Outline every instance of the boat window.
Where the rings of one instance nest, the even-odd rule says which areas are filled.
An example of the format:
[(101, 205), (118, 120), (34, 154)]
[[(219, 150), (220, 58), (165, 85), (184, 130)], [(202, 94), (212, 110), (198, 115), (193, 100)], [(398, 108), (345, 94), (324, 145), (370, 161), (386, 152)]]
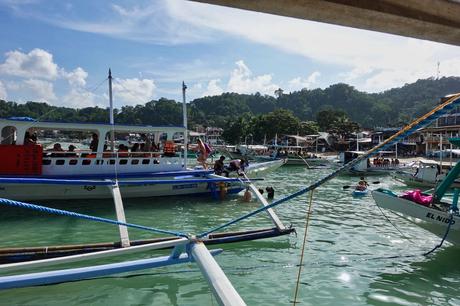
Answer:
[(114, 165), (115, 164), (115, 160), (113, 159), (112, 158), (109, 162), (110, 165)]
[(69, 161), (69, 165), (76, 165), (78, 162), (78, 160), (74, 159), (73, 159)]
[(119, 162), (120, 165), (126, 165), (128, 161), (127, 159), (121, 159)]
[(147, 165), (151, 162), (150, 161), (149, 159), (143, 159), (142, 162), (142, 164)]
[(82, 165), (90, 165), (91, 164), (91, 160), (89, 159), (85, 159), (82, 161)]
[(5, 126), (1, 131), (1, 144), (9, 145), (17, 143), (16, 142), (16, 128), (13, 126)]
[(42, 162), (43, 165), (50, 165), (51, 164), (51, 160), (47, 159), (44, 159)]
[(56, 160), (56, 165), (64, 165), (65, 164), (65, 160), (59, 159), (60, 160)]
[(135, 159), (131, 161), (131, 164), (135, 165), (139, 164), (139, 160), (137, 159)]
[(97, 161), (96, 159), (96, 164), (99, 165), (103, 165), (104, 164), (104, 160), (102, 160), (98, 159)]

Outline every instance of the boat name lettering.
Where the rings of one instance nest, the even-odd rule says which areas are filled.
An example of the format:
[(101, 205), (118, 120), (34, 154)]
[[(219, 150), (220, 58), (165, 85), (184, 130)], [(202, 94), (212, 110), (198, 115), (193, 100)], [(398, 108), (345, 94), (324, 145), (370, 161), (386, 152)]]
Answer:
[(186, 189), (197, 188), (198, 186), (199, 185), (195, 183), (193, 184), (189, 184), (173, 185), (172, 188), (173, 190), (182, 189)]
[[(433, 213), (429, 212), (428, 212), (426, 216), (426, 218), (429, 218), (438, 221), (443, 222), (448, 224), (450, 219), (447, 217), (442, 216), (438, 215), (434, 215)], [(455, 220), (452, 220), (452, 224), (456, 223), (455, 222)]]
[(90, 191), (94, 190), (96, 187), (97, 186), (91, 185), (93, 186), (87, 185), (85, 185), (84, 188), (85, 190)]

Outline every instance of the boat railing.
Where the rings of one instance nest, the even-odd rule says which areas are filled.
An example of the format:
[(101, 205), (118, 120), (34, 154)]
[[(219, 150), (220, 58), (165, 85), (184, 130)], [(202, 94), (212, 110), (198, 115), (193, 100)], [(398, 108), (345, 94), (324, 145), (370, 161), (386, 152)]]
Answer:
[(42, 163), (45, 166), (62, 166), (67, 165), (72, 166), (81, 165), (85, 166), (94, 165), (134, 165), (132, 166), (138, 165), (142, 166), (160, 164), (181, 164), (182, 154), (180, 151), (174, 156), (168, 156), (161, 152), (100, 152), (96, 153), (89, 150), (77, 150), (73, 152), (63, 151), (44, 151)]

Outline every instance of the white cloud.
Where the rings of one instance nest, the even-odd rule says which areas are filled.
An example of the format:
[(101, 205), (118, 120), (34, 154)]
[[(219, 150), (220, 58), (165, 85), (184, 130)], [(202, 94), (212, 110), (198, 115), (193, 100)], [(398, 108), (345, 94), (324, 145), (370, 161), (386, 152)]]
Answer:
[(237, 67), (232, 71), (230, 78), (227, 85), (227, 91), (231, 92), (244, 93), (252, 93), (259, 92), (265, 94), (273, 95), (274, 91), (280, 87), (272, 82), (272, 77), (270, 74), (266, 74), (257, 76), (253, 76), (251, 71), (241, 59), (235, 63)]
[(54, 92), (54, 87), (52, 83), (48, 81), (35, 79), (28, 79), (21, 82), (9, 82), (6, 84), (7, 88), (10, 92), (15, 92), (17, 97), (23, 102), (28, 101), (32, 101), (47, 102), (51, 104), (57, 100), (56, 96)]
[(80, 87), (84, 87), (86, 84), (86, 79), (88, 75), (88, 74), (85, 70), (80, 67), (78, 67), (71, 72), (67, 72), (63, 69), (61, 73), (65, 79), (67, 79), (70, 85), (73, 86)]
[(289, 91), (293, 91), (300, 90), (305, 88), (309, 89), (313, 87), (317, 82), (318, 77), (322, 74), (316, 70), (315, 72), (311, 73), (308, 77), (304, 79), (300, 77), (295, 77), (297, 78), (291, 79), (288, 83), (288, 89)]
[(0, 80), (0, 99), (6, 100), (7, 98), (7, 92), (5, 87), (3, 83)]
[(101, 103), (96, 103), (102, 99), (102, 97), (90, 92), (80, 88), (73, 88), (64, 96), (63, 96), (62, 100), (66, 106), (71, 107), (77, 108), (92, 107), (97, 105), (102, 107), (106, 107)]
[(153, 80), (149, 79), (142, 79), (135, 78), (131, 79), (116, 79), (113, 85), (114, 99), (118, 99), (122, 100), (122, 102), (133, 105), (139, 104), (143, 104), (153, 99), (154, 93), (156, 86)]
[[(382, 90), (412, 82), (420, 78), (424, 78), (435, 75), (434, 67), (438, 61), (459, 63), (460, 59), (458, 47), (392, 35), (331, 25), (308, 21), (203, 4), (200, 3), (169, 1), (169, 11), (176, 19), (191, 24), (193, 29), (221, 32), (236, 36), (293, 54), (298, 54), (321, 64), (332, 65), (337, 69), (347, 72), (333, 76), (339, 81), (348, 81), (362, 90), (377, 91)], [(459, 65), (454, 68), (442, 70), (442, 75), (460, 75)]]
[(58, 66), (54, 63), (52, 54), (44, 50), (36, 48), (31, 51), (27, 54), (19, 51), (10, 51), (5, 54), (6, 58), (5, 62), (0, 65), (0, 73), (8, 75), (28, 78), (53, 80), (57, 78), (58, 74)]
[(221, 88), (219, 84), (222, 81), (219, 79), (214, 79), (210, 81), (209, 82), (206, 89), (206, 91), (201, 95), (204, 96), (214, 96), (223, 93), (223, 89)]

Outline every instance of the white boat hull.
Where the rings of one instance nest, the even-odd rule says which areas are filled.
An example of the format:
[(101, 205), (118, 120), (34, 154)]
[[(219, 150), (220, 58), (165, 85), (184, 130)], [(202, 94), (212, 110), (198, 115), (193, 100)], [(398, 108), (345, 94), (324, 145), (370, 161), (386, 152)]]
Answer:
[[(92, 185), (53, 185), (31, 184), (2, 184), (0, 187), (0, 197), (5, 198), (22, 201), (45, 200), (61, 200), (84, 199), (97, 199), (112, 198), (110, 186)], [(212, 195), (212, 191), (208, 183), (188, 183), (181, 179), (179, 183), (161, 184), (123, 185), (119, 187), (123, 198), (134, 198), (164, 196), (197, 195), (203, 195), (205, 194)], [(229, 183), (228, 193), (236, 193), (240, 191), (245, 187), (240, 183)], [(172, 177), (164, 177), (160, 179), (175, 179)], [(137, 178), (140, 180), (152, 178)]]
[[(45, 184), (10, 183), (0, 183), (0, 197), (5, 198), (23, 201), (44, 200), (89, 199), (95, 199), (112, 198), (111, 192), (108, 186), (94, 185), (89, 184), (85, 185)], [(217, 192), (213, 189), (215, 184), (195, 182), (187, 182), (187, 180), (205, 179), (207, 177), (198, 177), (191, 175), (183, 175), (179, 176), (166, 176), (158, 177), (140, 176), (128, 179), (123, 178), (119, 181), (140, 180), (177, 180), (177, 183), (174, 182), (165, 184), (161, 183), (157, 184), (153, 183), (126, 185), (119, 185), (123, 198), (134, 198), (164, 196), (199, 195), (212, 195)], [(280, 167), (284, 164), (283, 159), (269, 162), (252, 164), (247, 168), (246, 172), (248, 176), (253, 178)], [(240, 182), (230, 182), (226, 184), (228, 194), (241, 192), (245, 186)], [(213, 178), (217, 177), (213, 175), (209, 176)]]
[[(443, 237), (447, 229), (450, 217), (448, 213), (432, 208), (421, 205), (406, 199), (401, 198), (390, 194), (385, 193), (379, 190), (372, 191), (372, 195), (378, 206), (392, 211), (404, 217), (419, 226), (427, 230), (440, 237)], [(455, 244), (460, 244), (460, 216), (454, 216), (453, 221), (446, 240)]]

